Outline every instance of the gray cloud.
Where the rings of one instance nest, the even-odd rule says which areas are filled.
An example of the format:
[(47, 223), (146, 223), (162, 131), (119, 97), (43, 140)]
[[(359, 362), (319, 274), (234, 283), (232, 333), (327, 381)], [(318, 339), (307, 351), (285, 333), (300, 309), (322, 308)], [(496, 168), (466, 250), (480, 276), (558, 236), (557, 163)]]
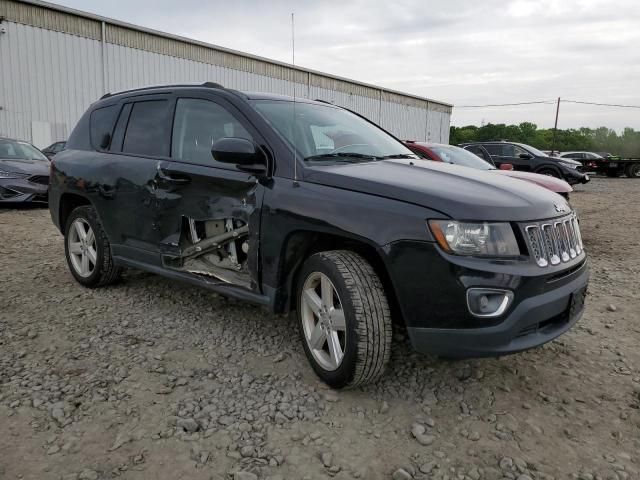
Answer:
[[(390, 2), (355, 0), (296, 1), (290, 0), (261, 1), (149, 0), (112, 0), (108, 2), (88, 2), (84, 0), (60, 0), (61, 4), (144, 26), (283, 61), (291, 60), (290, 12), (296, 13), (296, 62), (303, 66), (461, 105), (554, 99), (558, 96), (569, 99), (640, 105), (640, 27), (640, 2), (633, 0), (515, 0), (509, 1), (427, 0), (405, 0)], [(454, 125), (532, 121), (543, 127), (553, 126), (554, 105), (476, 109), (454, 109), (452, 120)], [(559, 127), (607, 126), (619, 130), (629, 125), (640, 130), (640, 110), (562, 104)]]

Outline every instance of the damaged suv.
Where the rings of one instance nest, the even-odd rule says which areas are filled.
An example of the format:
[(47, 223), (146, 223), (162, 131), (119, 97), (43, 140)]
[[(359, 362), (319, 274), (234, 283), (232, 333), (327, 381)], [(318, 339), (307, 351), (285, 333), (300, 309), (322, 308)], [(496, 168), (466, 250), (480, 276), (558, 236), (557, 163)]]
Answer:
[(420, 161), (399, 140), (357, 114), (327, 103), (266, 94), (242, 93), (211, 83), (147, 88), (106, 95), (85, 112), (62, 151), (53, 159), (49, 202), (52, 219), (64, 235), (66, 258), (73, 277), (85, 287), (99, 287), (117, 281), (123, 267), (142, 269), (266, 306), (274, 312), (295, 314), (306, 355), (316, 373), (333, 388), (353, 386), (376, 380), (383, 372), (391, 351), (392, 319), (405, 325), (415, 350), (450, 357), (494, 356), (523, 350), (546, 343), (569, 329), (582, 314), (588, 279), (587, 261), (576, 215), (560, 195), (517, 180), (459, 166)]

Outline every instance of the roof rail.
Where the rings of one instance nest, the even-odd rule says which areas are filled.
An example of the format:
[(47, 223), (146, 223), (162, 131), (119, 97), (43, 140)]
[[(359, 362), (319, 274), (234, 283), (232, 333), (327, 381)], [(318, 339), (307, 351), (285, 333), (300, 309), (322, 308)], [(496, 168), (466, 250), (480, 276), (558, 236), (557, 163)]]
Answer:
[(100, 97), (100, 100), (119, 94), (134, 92), (160, 88), (183, 87), (191, 87), (200, 86), (208, 88), (224, 89), (225, 87), (223, 85), (213, 82), (208, 81), (201, 84), (194, 83), (190, 84), (159, 85), (149, 86), (119, 91), (113, 93), (109, 92)]

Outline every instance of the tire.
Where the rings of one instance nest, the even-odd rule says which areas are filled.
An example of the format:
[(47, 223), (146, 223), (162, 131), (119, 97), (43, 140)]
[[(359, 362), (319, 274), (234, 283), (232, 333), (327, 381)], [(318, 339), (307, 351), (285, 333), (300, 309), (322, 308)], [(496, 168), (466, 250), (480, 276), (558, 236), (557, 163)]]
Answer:
[(542, 174), (540, 175), (545, 175), (560, 179), (563, 179), (560, 173), (556, 170), (552, 168), (544, 168), (534, 173)]
[[(108, 239), (97, 216), (95, 209), (91, 206), (80, 206), (73, 210), (66, 221), (65, 230), (65, 254), (69, 269), (77, 282), (86, 287), (93, 288), (101, 287), (114, 283), (120, 279), (122, 268), (115, 266), (111, 253), (111, 247)], [(78, 228), (84, 229), (85, 234), (84, 241), (81, 240), (82, 234)], [(87, 261), (85, 270), (85, 257)]]
[(640, 178), (640, 163), (634, 163), (627, 166), (625, 173), (628, 178)]
[[(295, 313), (305, 353), (314, 371), (325, 383), (334, 388), (354, 387), (374, 382), (382, 376), (390, 356), (392, 329), (390, 310), (381, 281), (369, 263), (361, 256), (351, 251), (338, 250), (317, 253), (307, 259), (300, 272), (296, 288), (297, 307)], [(331, 353), (330, 336), (339, 346), (344, 356), (338, 362)], [(331, 283), (333, 300), (329, 302), (325, 296), (326, 278)], [(325, 311), (319, 315), (311, 308), (312, 303), (316, 310)], [(316, 293), (316, 298), (309, 301), (310, 293)], [(312, 335), (323, 330), (324, 341), (322, 335)], [(320, 326), (324, 322), (324, 330)]]

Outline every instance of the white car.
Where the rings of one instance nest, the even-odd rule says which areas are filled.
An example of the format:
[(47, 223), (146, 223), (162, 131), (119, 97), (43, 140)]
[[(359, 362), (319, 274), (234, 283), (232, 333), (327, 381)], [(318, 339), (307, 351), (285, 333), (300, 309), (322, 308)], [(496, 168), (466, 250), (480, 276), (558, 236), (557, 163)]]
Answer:
[(583, 164), (585, 160), (594, 160), (604, 158), (597, 154), (592, 152), (580, 151), (570, 151), (566, 152), (562, 152), (557, 156), (560, 158), (567, 158), (572, 159), (583, 162)]

